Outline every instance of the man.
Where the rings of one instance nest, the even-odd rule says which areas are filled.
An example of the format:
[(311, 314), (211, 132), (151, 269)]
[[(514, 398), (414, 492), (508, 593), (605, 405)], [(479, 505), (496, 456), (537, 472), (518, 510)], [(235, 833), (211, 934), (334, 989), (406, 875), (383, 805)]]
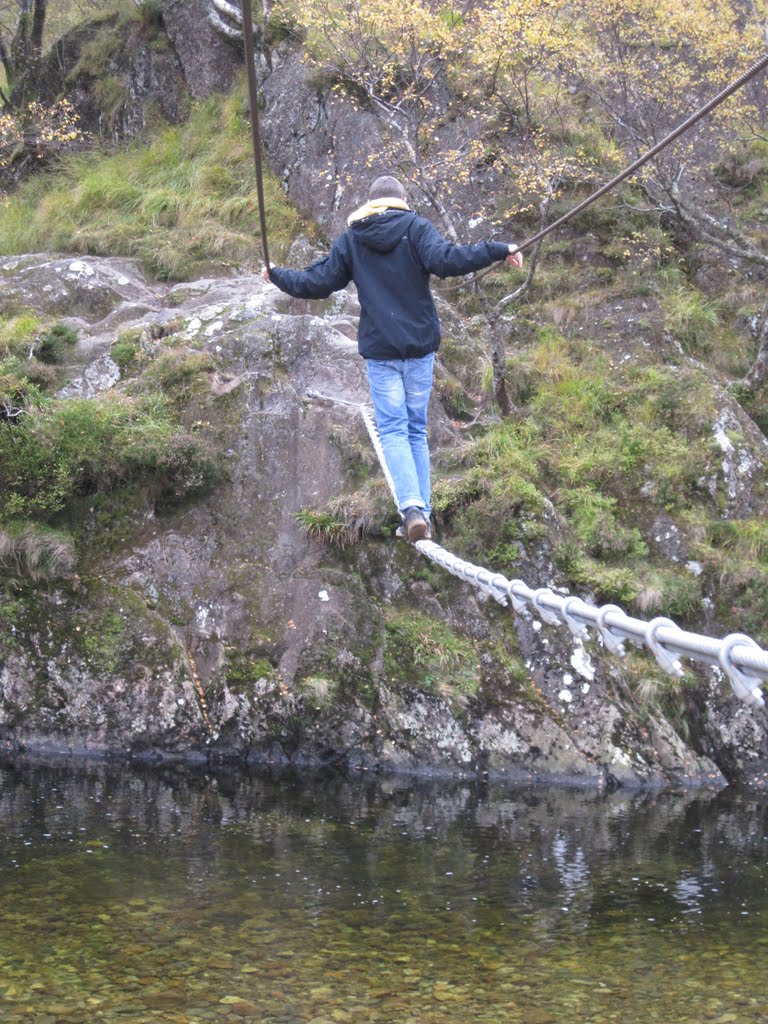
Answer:
[(349, 216), (347, 230), (335, 240), (328, 255), (301, 272), (273, 267), (263, 269), (262, 276), (290, 295), (301, 298), (324, 298), (353, 281), (357, 288), (361, 311), (358, 334), (358, 349), (365, 361), (378, 432), (395, 489), (402, 524), (398, 532), (411, 543), (431, 538), (430, 513), (431, 484), (427, 433), (427, 412), (432, 383), (434, 355), (440, 345), (440, 327), (428, 280), (432, 273), (440, 277), (463, 275), (502, 260), (522, 268), (522, 256), (513, 245), (491, 241), (470, 245), (455, 245), (445, 240), (428, 220), (415, 214), (407, 205), (405, 189), (395, 177), (380, 176), (371, 184), (368, 202)]

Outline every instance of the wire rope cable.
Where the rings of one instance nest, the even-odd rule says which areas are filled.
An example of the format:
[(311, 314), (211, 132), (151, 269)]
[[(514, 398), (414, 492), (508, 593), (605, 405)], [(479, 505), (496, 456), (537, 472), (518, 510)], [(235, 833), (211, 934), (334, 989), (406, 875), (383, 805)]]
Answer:
[(739, 77), (721, 90), (705, 104), (687, 118), (666, 136), (579, 204), (562, 216), (526, 240), (518, 246), (518, 252), (528, 248), (584, 210), (635, 172), (728, 98), (768, 66), (768, 52), (756, 61)]
[(256, 73), (255, 54), (251, 0), (241, 0), (241, 8), (243, 23), (243, 34), (249, 93), (250, 119), (254, 156), (262, 252), (265, 266), (270, 267), (268, 246), (263, 181), (260, 130), (258, 112), (258, 89)]
[[(768, 66), (768, 51), (735, 80), (721, 90), (662, 139), (602, 186), (560, 217), (517, 245), (516, 251), (522, 252), (535, 244), (580, 213), (633, 174), (668, 146), (762, 71)], [(457, 286), (450, 286), (444, 290), (479, 281), (497, 267), (494, 265), (473, 275)]]

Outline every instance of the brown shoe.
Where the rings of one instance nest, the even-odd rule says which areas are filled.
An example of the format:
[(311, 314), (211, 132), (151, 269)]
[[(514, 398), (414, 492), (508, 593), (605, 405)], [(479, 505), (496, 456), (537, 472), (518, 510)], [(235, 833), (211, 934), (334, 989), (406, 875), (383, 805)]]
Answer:
[(431, 535), (430, 525), (428, 521), (425, 517), (421, 509), (415, 506), (412, 506), (405, 510), (403, 524), (403, 534), (406, 540), (410, 543), (415, 543), (421, 540), (430, 539)]

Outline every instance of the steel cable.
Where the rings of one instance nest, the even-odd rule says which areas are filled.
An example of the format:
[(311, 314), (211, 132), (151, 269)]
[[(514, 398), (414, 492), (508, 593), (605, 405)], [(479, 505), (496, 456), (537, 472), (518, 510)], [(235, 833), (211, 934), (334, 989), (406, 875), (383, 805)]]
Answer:
[(243, 32), (249, 91), (250, 120), (254, 155), (262, 251), (265, 266), (270, 267), (268, 247), (261, 153), (261, 145), (258, 112), (258, 90), (257, 86), (251, 0), (241, 0), (241, 9), (243, 21)]

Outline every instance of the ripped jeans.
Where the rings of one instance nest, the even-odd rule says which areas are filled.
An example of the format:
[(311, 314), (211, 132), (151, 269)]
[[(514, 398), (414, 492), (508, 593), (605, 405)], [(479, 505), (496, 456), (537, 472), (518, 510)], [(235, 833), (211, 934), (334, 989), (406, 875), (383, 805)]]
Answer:
[(422, 508), (428, 517), (431, 511), (430, 463), (426, 429), (428, 407), (432, 384), (434, 352), (423, 357), (401, 360), (366, 360), (367, 373), (376, 422), (389, 471), (393, 481), (400, 513), (412, 505)]

